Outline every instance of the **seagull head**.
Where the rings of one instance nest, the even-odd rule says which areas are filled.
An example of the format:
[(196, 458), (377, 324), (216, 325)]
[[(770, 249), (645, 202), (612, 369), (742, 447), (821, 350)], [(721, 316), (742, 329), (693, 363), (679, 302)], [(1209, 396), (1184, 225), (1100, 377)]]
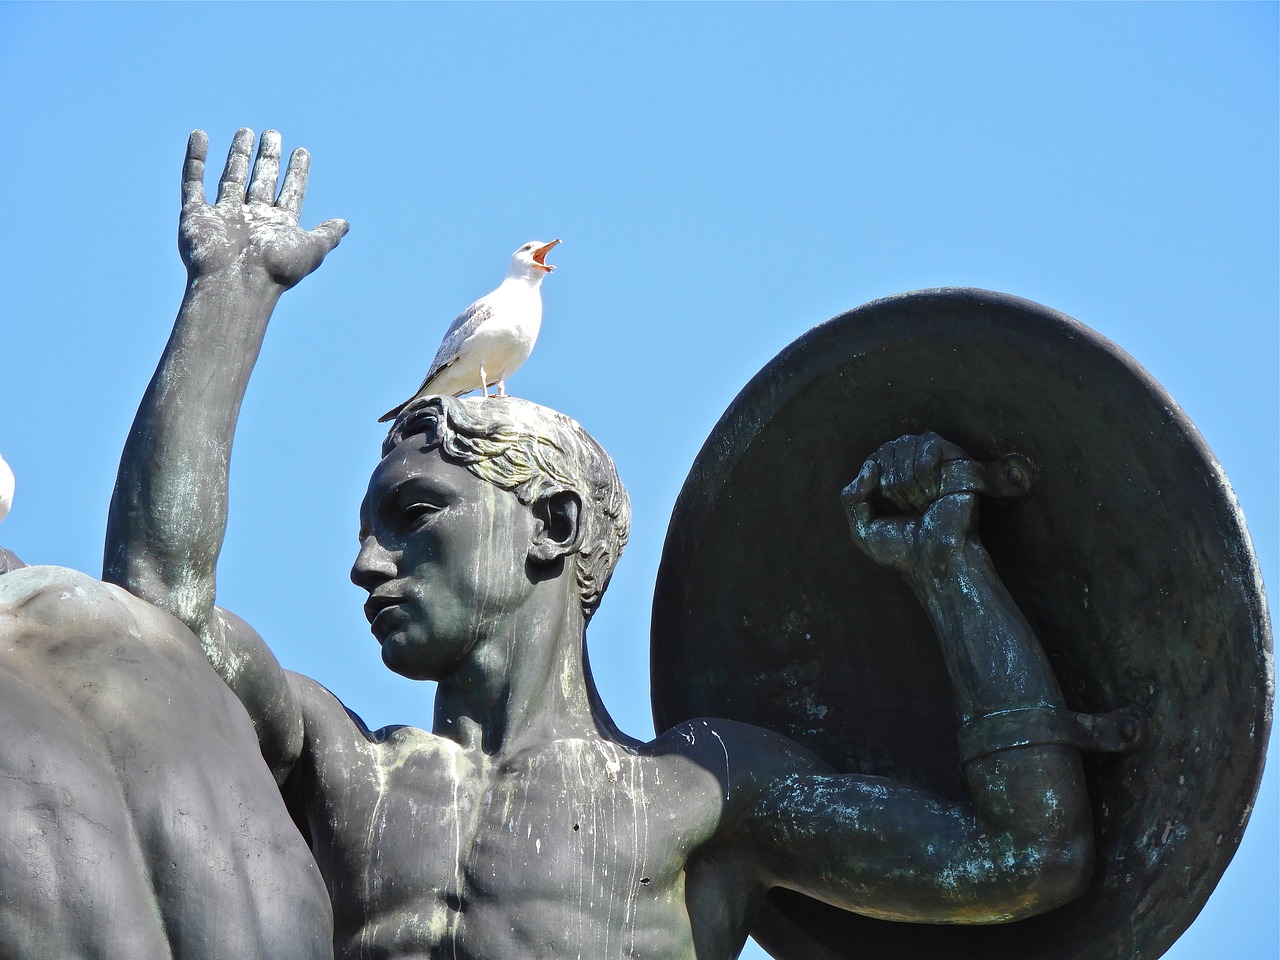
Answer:
[(512, 255), (509, 276), (540, 280), (554, 269), (554, 265), (546, 264), (545, 259), (550, 250), (562, 241), (558, 239), (549, 242), (533, 241), (525, 243)]

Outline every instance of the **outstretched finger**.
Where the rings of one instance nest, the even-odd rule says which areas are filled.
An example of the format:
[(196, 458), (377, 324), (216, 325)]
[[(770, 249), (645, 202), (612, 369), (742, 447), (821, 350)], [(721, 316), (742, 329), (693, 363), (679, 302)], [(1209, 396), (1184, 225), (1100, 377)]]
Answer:
[(349, 230), (349, 224), (343, 219), (332, 219), (322, 223), (309, 233), (313, 236), (318, 237), (324, 245), (327, 252), (335, 248)]
[(276, 130), (267, 130), (260, 136), (257, 155), (255, 160), (247, 196), (249, 201), (269, 204), (274, 201), (278, 182), (281, 151), (281, 136)]
[(207, 137), (204, 131), (196, 130), (191, 133), (188, 142), (182, 175), (181, 199), (183, 208), (193, 204), (203, 204), (205, 200), (203, 184), (208, 145)]
[(310, 161), (309, 153), (303, 148), (298, 148), (293, 151), (289, 161), (280, 195), (277, 202), (278, 207), (288, 212), (296, 220), (300, 215), (307, 184)]
[(240, 203), (244, 201), (246, 180), (248, 176), (250, 156), (254, 137), (253, 132), (247, 128), (241, 128), (235, 135), (219, 185), (217, 203)]

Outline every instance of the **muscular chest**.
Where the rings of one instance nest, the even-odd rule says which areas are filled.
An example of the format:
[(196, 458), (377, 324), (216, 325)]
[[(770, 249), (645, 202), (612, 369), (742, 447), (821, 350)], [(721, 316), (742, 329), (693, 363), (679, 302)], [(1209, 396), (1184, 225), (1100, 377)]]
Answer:
[[(680, 845), (678, 829), (660, 831), (656, 819), (663, 807), (655, 766), (608, 742), (562, 741), (547, 751), (515, 758), (494, 770), (477, 817), (478, 827), (469, 864), (474, 896), (496, 899), (512, 891), (503, 889), (514, 881), (523, 886), (526, 896), (566, 898), (574, 902), (626, 899), (669, 880), (671, 858)], [(499, 865), (515, 865), (517, 869), (504, 871)]]
[(379, 787), (375, 792), (352, 787), (332, 811), (324, 856), (333, 866), (326, 873), (347, 879), (348, 890), (333, 892), (340, 945), (347, 936), (351, 955), (432, 956), (443, 950), (474, 958), (567, 955), (630, 955), (641, 929), (650, 931), (641, 941), (678, 937), (684, 920), (681, 886), (686, 849), (695, 839), (687, 829), (672, 829), (677, 818), (663, 801), (659, 768), (605, 742), (564, 741), (550, 749), (500, 762), (473, 759), (455, 748), (426, 742), (385, 745), (365, 774), (375, 773)]

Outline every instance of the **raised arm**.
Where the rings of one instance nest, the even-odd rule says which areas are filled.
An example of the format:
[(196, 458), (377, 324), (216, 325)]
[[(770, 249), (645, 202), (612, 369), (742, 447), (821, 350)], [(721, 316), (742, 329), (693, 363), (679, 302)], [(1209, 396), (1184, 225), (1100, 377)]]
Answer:
[(202, 130), (190, 135), (183, 171), (178, 246), (188, 272), (186, 291), (168, 344), (142, 401), (124, 449), (109, 513), (103, 577), (179, 618), (201, 639), (206, 655), (245, 704), (264, 739), (264, 754), (293, 748), (271, 742), (283, 736), (292, 743), (298, 734), (274, 728), (294, 726), (283, 673), (261, 640), (242, 621), (215, 609), (216, 565), (226, 527), (228, 467), (238, 412), (272, 312), (281, 294), (314, 270), (348, 230), (345, 221), (331, 219), (310, 232), (297, 227), (309, 169), (309, 155), (302, 149), (293, 152), (278, 195), (280, 136), (274, 130), (263, 133), (251, 170), (253, 132), (242, 128), (235, 136), (213, 205), (206, 203), (203, 186), (208, 143)]
[[(793, 768), (762, 789), (743, 825), (761, 849), (769, 881), (874, 917), (921, 922), (1001, 922), (1044, 912), (1081, 895), (1093, 871), (1091, 816), (1078, 752), (1060, 733), (1070, 715), (1044, 652), (997, 574), (976, 533), (977, 498), (973, 492), (947, 492), (947, 475), (968, 462), (963, 451), (933, 434), (903, 438), (879, 449), (843, 494), (856, 544), (876, 561), (901, 572), (927, 609), (944, 655), (963, 723), (962, 750), (971, 803), (953, 803), (914, 787), (881, 778), (840, 776), (812, 761), (785, 760)], [(878, 517), (871, 505), (875, 493), (899, 516)]]

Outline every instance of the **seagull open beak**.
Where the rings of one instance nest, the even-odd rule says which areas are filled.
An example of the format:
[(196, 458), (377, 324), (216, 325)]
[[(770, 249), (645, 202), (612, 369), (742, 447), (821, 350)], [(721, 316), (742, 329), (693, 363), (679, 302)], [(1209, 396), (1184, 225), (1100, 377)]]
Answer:
[(537, 266), (548, 273), (555, 269), (554, 266), (545, 263), (545, 258), (551, 249), (561, 242), (558, 238), (535, 250), (531, 256)]

